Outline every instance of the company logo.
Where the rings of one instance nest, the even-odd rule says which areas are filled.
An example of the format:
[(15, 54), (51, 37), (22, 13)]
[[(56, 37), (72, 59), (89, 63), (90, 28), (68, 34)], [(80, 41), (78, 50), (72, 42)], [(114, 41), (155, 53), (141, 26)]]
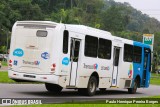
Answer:
[(22, 49), (18, 48), (14, 50), (13, 55), (15, 56), (22, 57), (24, 55), (24, 51)]
[(13, 64), (14, 64), (16, 67), (18, 63), (17, 59), (16, 61), (15, 59)]
[(153, 42), (153, 38), (151, 37), (145, 37), (144, 39), (144, 43), (147, 44), (151, 45)]
[(101, 66), (101, 70), (105, 70), (109, 71), (110, 69), (110, 67), (109, 66), (105, 67), (106, 66)]
[(94, 69), (97, 69), (98, 68), (98, 64), (94, 64)]
[(11, 105), (12, 104), (11, 99), (2, 99), (2, 105)]
[(41, 57), (44, 59), (49, 59), (50, 57), (49, 53), (47, 52), (45, 52), (41, 54)]
[(34, 61), (32, 62), (23, 60), (23, 64), (34, 65), (39, 65), (40, 63), (40, 61)]
[(0, 102), (0, 106), (2, 104), (3, 105), (8, 105), (6, 106), (15, 105), (29, 105), (38, 104), (42, 104), (42, 100), (36, 99), (20, 99), (17, 98), (13, 99), (2, 99), (1, 103)]
[(84, 62), (84, 68), (89, 69), (98, 69), (98, 64), (88, 65), (87, 66)]
[(63, 57), (62, 64), (62, 65), (66, 65), (66, 67), (69, 63), (69, 58), (65, 57), (64, 59)]
[(128, 73), (129, 78), (133, 77), (132, 76), (132, 64), (130, 64), (130, 67)]
[(147, 44), (152, 45), (154, 41), (154, 35), (152, 34), (143, 34), (143, 43)]

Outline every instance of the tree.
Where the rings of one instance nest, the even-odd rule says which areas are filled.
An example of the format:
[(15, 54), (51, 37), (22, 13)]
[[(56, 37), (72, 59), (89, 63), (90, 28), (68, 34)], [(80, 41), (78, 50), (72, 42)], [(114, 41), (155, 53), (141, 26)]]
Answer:
[(102, 13), (102, 17), (100, 18), (102, 18), (103, 26), (104, 29), (110, 31), (121, 31), (125, 30), (126, 26), (128, 22), (126, 22), (126, 20), (127, 16), (123, 15), (122, 13), (124, 9), (123, 7), (119, 7), (113, 6), (111, 7)]
[[(13, 9), (12, 13), (13, 11), (15, 16), (16, 15), (19, 17), (19, 19), (24, 20), (43, 20), (44, 18), (44, 16), (41, 10), (41, 9), (38, 4), (32, 4), (32, 0), (13, 0), (15, 1), (10, 1), (10, 4), (12, 11)], [(16, 14), (14, 13), (16, 12)]]

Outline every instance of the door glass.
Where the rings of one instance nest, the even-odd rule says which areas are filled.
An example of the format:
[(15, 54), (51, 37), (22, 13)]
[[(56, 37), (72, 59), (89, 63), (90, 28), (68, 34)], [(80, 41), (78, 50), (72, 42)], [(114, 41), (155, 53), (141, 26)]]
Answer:
[(144, 65), (144, 69), (148, 68), (147, 67), (148, 55), (149, 54), (145, 54)]
[(71, 42), (71, 46), (70, 50), (71, 48), (70, 53), (70, 60), (74, 62), (77, 62), (78, 61), (79, 53), (80, 41), (75, 40), (77, 39), (72, 39)]
[(78, 62), (79, 53), (80, 41), (75, 41), (74, 54), (73, 60), (74, 62)]
[(118, 66), (119, 62), (119, 55), (120, 49), (119, 48), (115, 48), (115, 55), (114, 62), (114, 66)]

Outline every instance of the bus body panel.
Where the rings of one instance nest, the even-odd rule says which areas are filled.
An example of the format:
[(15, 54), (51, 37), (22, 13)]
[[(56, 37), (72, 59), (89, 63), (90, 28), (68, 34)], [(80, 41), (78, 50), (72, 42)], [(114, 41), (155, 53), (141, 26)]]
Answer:
[[(44, 28), (36, 28), (42, 25), (37, 26), (34, 28), (28, 28), (34, 23), (26, 23), (22, 25), (17, 25), (19, 24), (18, 22), (14, 24), (11, 43), (10, 58), (12, 66), (9, 69), (9, 77), (13, 79), (25, 80), (34, 81), (38, 81), (52, 83), (58, 84), (59, 77), (56, 75), (59, 75), (59, 62), (60, 58), (59, 57), (61, 52), (57, 46), (56, 45), (61, 43), (58, 42), (64, 42), (62, 41), (57, 41), (58, 38), (61, 38), (54, 35), (60, 34), (58, 35), (62, 35), (64, 34), (58, 31), (64, 29), (64, 25), (59, 27), (54, 24), (53, 28), (47, 27), (48, 25), (44, 25), (42, 26), (47, 26)], [(45, 37), (37, 37), (37, 31), (45, 31), (47, 32), (47, 36)], [(54, 70), (54, 75), (51, 74), (53, 74), (51, 70), (52, 66), (52, 64), (56, 64), (57, 67)], [(55, 79), (54, 77), (55, 75)]]

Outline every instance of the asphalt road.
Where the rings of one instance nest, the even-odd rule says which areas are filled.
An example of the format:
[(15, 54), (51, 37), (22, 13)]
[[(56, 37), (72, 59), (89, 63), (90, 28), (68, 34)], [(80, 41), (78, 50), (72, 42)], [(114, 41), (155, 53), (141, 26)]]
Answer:
[(128, 94), (127, 90), (125, 89), (107, 89), (106, 92), (103, 92), (97, 91), (95, 96), (90, 97), (79, 95), (77, 91), (73, 89), (63, 89), (61, 93), (57, 95), (52, 93), (47, 92), (47, 91), (45, 88), (44, 84), (0, 84), (0, 98), (52, 98), (52, 101), (48, 101), (49, 103), (66, 102), (70, 101), (69, 99), (75, 100), (76, 99), (81, 99), (86, 100), (89, 98), (97, 98), (95, 99), (101, 98), (99, 99), (108, 98), (139, 98), (147, 96), (153, 96), (160, 95), (160, 86), (152, 85), (148, 88), (143, 89), (143, 88), (138, 89), (136, 94)]

